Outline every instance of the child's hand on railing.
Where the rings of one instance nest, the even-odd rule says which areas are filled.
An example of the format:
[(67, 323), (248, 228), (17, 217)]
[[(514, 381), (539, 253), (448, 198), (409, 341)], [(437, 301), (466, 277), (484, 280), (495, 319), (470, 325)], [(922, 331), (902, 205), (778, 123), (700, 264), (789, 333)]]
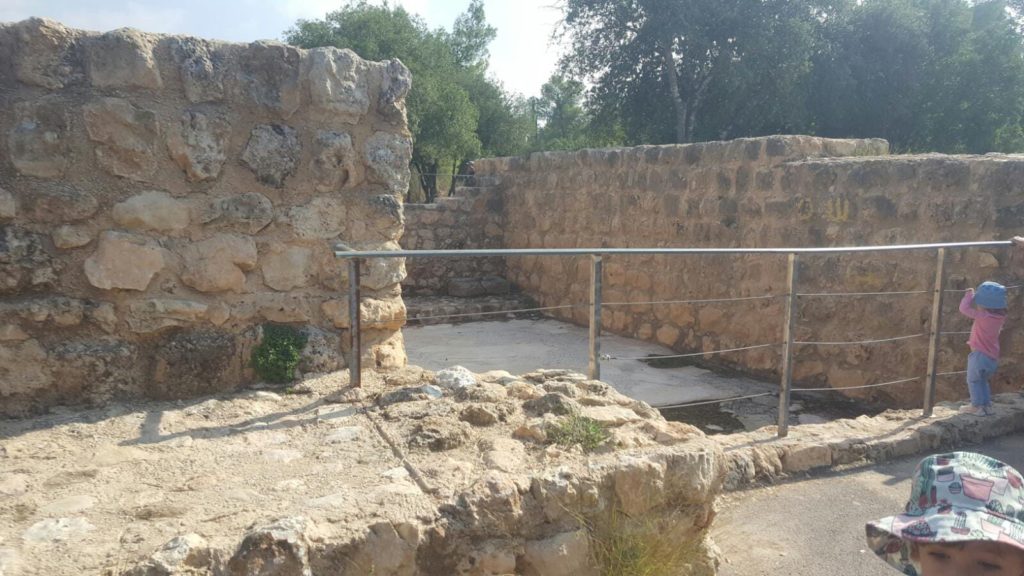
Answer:
[(1011, 239), (1011, 240), (1015, 247), (1024, 247), (1024, 237), (1020, 236), (1016, 236)]

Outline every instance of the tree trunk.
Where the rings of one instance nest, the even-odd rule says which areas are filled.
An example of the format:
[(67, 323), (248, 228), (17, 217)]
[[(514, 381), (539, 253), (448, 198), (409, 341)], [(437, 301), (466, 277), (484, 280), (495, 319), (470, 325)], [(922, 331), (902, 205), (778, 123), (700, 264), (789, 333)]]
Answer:
[(676, 120), (676, 135), (677, 143), (688, 143), (691, 135), (688, 130), (687, 111), (687, 107), (685, 102), (682, 97), (676, 65), (672, 51), (672, 40), (668, 39), (662, 43), (662, 54), (669, 88), (674, 107)]

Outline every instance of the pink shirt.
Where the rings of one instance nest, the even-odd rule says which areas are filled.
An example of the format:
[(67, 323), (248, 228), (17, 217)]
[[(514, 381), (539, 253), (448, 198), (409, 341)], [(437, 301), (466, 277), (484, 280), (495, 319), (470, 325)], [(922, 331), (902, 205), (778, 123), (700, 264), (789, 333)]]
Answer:
[(1007, 316), (1000, 314), (995, 314), (986, 310), (973, 309), (974, 294), (970, 292), (965, 294), (959, 305), (959, 311), (964, 315), (974, 320), (968, 344), (972, 350), (980, 352), (993, 359), (998, 360), (1000, 356), (999, 336)]

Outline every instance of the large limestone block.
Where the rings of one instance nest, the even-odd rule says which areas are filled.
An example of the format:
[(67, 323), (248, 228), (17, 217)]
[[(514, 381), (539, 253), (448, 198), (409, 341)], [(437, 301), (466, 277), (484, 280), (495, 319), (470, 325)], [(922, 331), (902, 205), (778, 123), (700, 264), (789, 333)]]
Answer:
[(86, 126), (90, 139), (98, 143), (95, 150), (97, 160), (102, 167), (115, 175), (142, 181), (148, 179), (156, 169), (155, 146), (159, 136), (159, 128), (156, 114), (148, 110), (140, 109), (126, 100), (118, 98), (103, 98), (95, 102), (86, 105), (83, 109)]
[(147, 191), (119, 203), (113, 207), (112, 216), (115, 222), (124, 227), (139, 230), (152, 230), (162, 232), (176, 232), (187, 228), (189, 224), (189, 208), (187, 204), (172, 197), (167, 193), (159, 191)]
[(8, 134), (8, 149), (11, 160), (15, 167), (21, 174), (45, 178), (56, 178), (61, 176), (67, 167), (69, 158), (68, 134), (69, 122), (67, 111), (67, 104), (52, 98), (44, 98), (34, 101), (17, 103), (14, 107), (14, 124)]
[(119, 29), (102, 35), (87, 42), (86, 58), (90, 81), (94, 86), (102, 88), (142, 88), (156, 90), (162, 88), (162, 81), (153, 54), (153, 37), (133, 29)]
[(189, 245), (182, 253), (185, 267), (181, 277), (184, 283), (202, 292), (220, 292), (231, 291), (240, 293), (245, 290), (245, 272), (255, 268), (257, 260), (257, 251), (255, 243), (251, 238), (229, 235), (219, 235), (207, 240)]
[[(385, 300), (366, 298), (360, 301), (360, 325), (363, 329), (372, 330), (398, 330), (406, 323), (406, 308), (403, 300), (397, 298)], [(351, 324), (348, 304), (348, 300), (331, 300), (321, 304), (321, 309), (325, 316), (338, 328), (349, 328)]]
[(189, 181), (199, 181), (217, 179), (227, 158), (225, 150), (230, 134), (230, 125), (226, 118), (215, 114), (209, 114), (198, 111), (186, 111), (182, 116), (177, 130), (171, 130), (167, 142), (170, 155), (186, 174)]
[(165, 328), (191, 324), (201, 321), (205, 316), (208, 309), (207, 305), (200, 302), (176, 299), (150, 299), (134, 302), (130, 305), (127, 320), (132, 331), (139, 333), (149, 333), (158, 331)]
[(410, 170), (409, 165), (412, 154), (412, 144), (410, 138), (402, 135), (386, 132), (378, 132), (366, 140), (364, 147), (364, 155), (367, 166), (368, 179), (372, 182), (383, 184), (388, 187), (389, 191), (396, 195), (404, 196), (408, 189), (410, 177)]
[(331, 131), (318, 131), (315, 143), (314, 157), (311, 163), (311, 172), (316, 190), (320, 192), (336, 192), (348, 185), (354, 173), (355, 153), (350, 135), (346, 133)]
[(301, 101), (300, 81), (301, 59), (300, 50), (276, 42), (252, 42), (239, 56), (239, 85), (246, 99), (277, 113), (283, 118), (288, 118), (297, 110)]
[(545, 540), (526, 542), (520, 563), (521, 573), (525, 576), (591, 576), (599, 573), (591, 564), (590, 558), (589, 539), (585, 529), (575, 532), (563, 533)]
[(301, 145), (295, 128), (278, 124), (262, 124), (254, 127), (241, 159), (251, 168), (261, 183), (278, 188), (282, 188), (286, 178), (294, 174), (301, 154)]
[(26, 193), (22, 195), (22, 215), (38, 222), (55, 223), (84, 220), (89, 218), (97, 212), (99, 204), (96, 198), (91, 194), (66, 184), (54, 182), (35, 185)]
[(280, 291), (286, 291), (307, 286), (310, 282), (314, 271), (313, 250), (307, 247), (299, 246), (292, 246), (274, 243), (265, 247), (261, 256), (261, 267), (264, 283), (270, 288)]
[(15, 49), (13, 60), (14, 71), (18, 80), (23, 83), (57, 91), (75, 79), (76, 71), (70, 62), (69, 54), (78, 33), (54, 21), (38, 18), (31, 18), (14, 25)]
[(179, 65), (186, 96), (192, 103), (219, 101), (224, 98), (224, 82), (226, 53), (213, 42), (194, 38), (181, 38), (174, 41), (173, 53), (177, 64)]
[(264, 195), (251, 192), (233, 196), (211, 200), (202, 213), (202, 223), (211, 224), (221, 229), (239, 232), (247, 234), (255, 234), (270, 224), (273, 219), (274, 214), (272, 202)]
[(38, 341), (30, 339), (19, 342), (7, 342), (0, 344), (0, 397), (9, 396), (16, 394), (30, 394), (35, 391), (49, 387), (52, 383), (53, 378), (47, 364), (47, 354)]
[(296, 235), (303, 239), (333, 239), (346, 230), (348, 222), (348, 203), (342, 198), (326, 196), (318, 196), (305, 205), (292, 208), (289, 213), (288, 219)]
[(96, 252), (85, 261), (84, 268), (87, 279), (95, 287), (108, 290), (119, 289), (143, 291), (147, 289), (152, 278), (165, 267), (163, 249), (146, 237), (119, 232), (109, 231), (101, 234)]
[(365, 67), (360, 57), (350, 50), (327, 47), (313, 49), (308, 52), (307, 57), (310, 61), (307, 81), (313, 106), (330, 115), (333, 120), (355, 124), (366, 114), (369, 108), (369, 97)]

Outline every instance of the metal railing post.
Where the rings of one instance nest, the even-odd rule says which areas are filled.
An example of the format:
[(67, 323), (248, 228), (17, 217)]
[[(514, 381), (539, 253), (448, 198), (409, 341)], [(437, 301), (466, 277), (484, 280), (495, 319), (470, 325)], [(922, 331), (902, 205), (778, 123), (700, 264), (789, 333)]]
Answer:
[(348, 263), (349, 293), (350, 343), (350, 358), (349, 363), (350, 385), (357, 388), (361, 386), (361, 341), (360, 272), (361, 258), (349, 258)]
[(592, 255), (591, 264), (590, 306), (589, 323), (589, 378), (593, 380), (599, 380), (601, 375), (600, 370), (600, 348), (602, 297), (602, 277), (603, 263), (601, 254)]
[(937, 258), (931, 319), (930, 326), (930, 335), (928, 361), (923, 404), (923, 417), (932, 417), (935, 398), (935, 387), (939, 350), (939, 341), (941, 333), (941, 315), (944, 297), (946, 248), (939, 248), (937, 252)]
[(778, 437), (783, 438), (787, 436), (789, 431), (789, 411), (792, 385), (793, 365), (793, 348), (795, 319), (797, 315), (797, 286), (799, 257), (795, 252), (788, 255), (788, 266), (787, 279), (788, 293), (783, 330), (783, 337), (784, 343), (782, 359), (782, 372), (780, 386), (778, 424)]

